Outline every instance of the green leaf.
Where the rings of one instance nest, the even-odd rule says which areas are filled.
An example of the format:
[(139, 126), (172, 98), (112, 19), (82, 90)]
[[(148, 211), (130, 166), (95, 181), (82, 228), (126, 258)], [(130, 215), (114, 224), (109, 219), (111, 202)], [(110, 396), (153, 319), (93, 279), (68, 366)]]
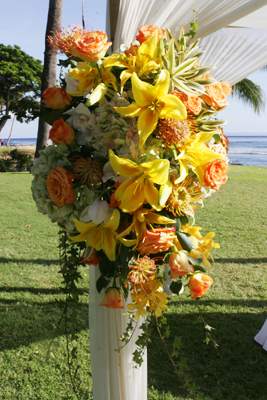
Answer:
[(58, 120), (62, 117), (65, 121), (69, 116), (68, 115), (64, 115), (62, 112), (62, 110), (53, 110), (49, 108), (45, 108), (43, 112), (40, 115), (41, 118), (46, 122), (51, 125), (57, 120)]
[(169, 66), (169, 70), (171, 74), (175, 65), (175, 58), (174, 43), (174, 39), (171, 39), (170, 43), (169, 44), (168, 54)]
[(219, 134), (215, 134), (214, 136), (213, 134), (213, 138), (215, 141), (215, 143), (219, 143), (221, 140), (220, 135)]
[(109, 283), (109, 279), (105, 276), (101, 275), (96, 282), (96, 287), (99, 294), (103, 289), (107, 287)]
[(179, 295), (179, 294), (183, 287), (183, 285), (181, 281), (177, 282), (178, 281), (172, 281), (171, 286), (170, 284), (170, 289), (172, 292), (173, 293)]
[(125, 262), (129, 260), (130, 252), (132, 250), (128, 247), (127, 247), (122, 244), (121, 246), (120, 253), (120, 260), (123, 262)]
[(179, 232), (176, 233), (176, 234), (181, 245), (183, 249), (189, 252), (193, 249), (194, 249), (194, 247), (193, 243), (189, 237), (183, 233)]
[(175, 76), (179, 75), (183, 72), (185, 72), (189, 69), (192, 68), (195, 63), (196, 63), (197, 59), (198, 58), (194, 57), (181, 63), (173, 72), (173, 76)]

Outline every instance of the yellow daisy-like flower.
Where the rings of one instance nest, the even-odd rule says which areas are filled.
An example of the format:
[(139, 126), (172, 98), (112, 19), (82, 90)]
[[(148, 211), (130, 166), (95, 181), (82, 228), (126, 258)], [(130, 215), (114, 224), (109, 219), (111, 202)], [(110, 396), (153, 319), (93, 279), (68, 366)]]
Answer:
[(147, 139), (156, 128), (159, 118), (186, 119), (187, 115), (186, 109), (183, 103), (175, 95), (168, 94), (170, 85), (170, 76), (168, 71), (162, 70), (155, 85), (154, 86), (146, 82), (141, 81), (134, 72), (132, 76), (132, 86), (133, 96), (136, 103), (133, 103), (127, 107), (114, 107), (115, 110), (122, 115), (133, 117), (138, 116), (139, 145), (142, 149)]
[(120, 209), (121, 208), (123, 212), (129, 213), (134, 211), (141, 207), (145, 200), (155, 209), (159, 211), (163, 208), (159, 203), (159, 190), (153, 185), (155, 184), (162, 185), (166, 193), (162, 193), (162, 197), (167, 198), (171, 190), (167, 184), (169, 173), (169, 161), (165, 159), (159, 159), (137, 165), (135, 162), (127, 159), (117, 157), (112, 150), (109, 150), (109, 158), (112, 168), (118, 175), (131, 178), (122, 183), (117, 189), (115, 193), (115, 197), (117, 201), (121, 201)]
[(80, 234), (76, 236), (68, 236), (72, 241), (79, 242), (86, 241), (86, 246), (90, 246), (94, 248), (98, 251), (103, 250), (111, 261), (115, 261), (116, 257), (115, 252), (116, 244), (116, 240), (115, 238), (117, 235), (116, 231), (119, 225), (120, 219), (120, 215), (119, 210), (115, 209), (112, 214), (111, 217), (107, 223), (103, 222), (99, 224), (96, 224), (93, 222), (86, 223), (73, 219), (76, 228)]
[(214, 232), (210, 232), (204, 236), (201, 240), (196, 239), (194, 236), (189, 238), (192, 240), (192, 241), (194, 245), (195, 249), (192, 249), (189, 254), (192, 258), (197, 258), (201, 256), (202, 256), (202, 260), (204, 265), (208, 268), (212, 267), (211, 266), (210, 262), (208, 261), (208, 257), (210, 257), (214, 262), (214, 260), (210, 252), (213, 248), (220, 248), (219, 244), (214, 242), (212, 239), (215, 235), (215, 233)]

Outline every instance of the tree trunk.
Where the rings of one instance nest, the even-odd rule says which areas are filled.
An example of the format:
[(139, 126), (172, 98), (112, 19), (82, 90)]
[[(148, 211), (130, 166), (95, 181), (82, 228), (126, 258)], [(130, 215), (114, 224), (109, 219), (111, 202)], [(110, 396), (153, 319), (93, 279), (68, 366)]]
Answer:
[(10, 141), (13, 130), (15, 119), (16, 121), (16, 114), (13, 119), (13, 120), (9, 136), (7, 141), (6, 146), (8, 146), (9, 142)]
[[(57, 55), (57, 51), (51, 48), (48, 44), (47, 37), (53, 32), (57, 30), (61, 30), (61, 22), (62, 14), (63, 0), (49, 0), (49, 7), (47, 25), (45, 39), (44, 66), (42, 77), (41, 91), (42, 93), (49, 87), (53, 87), (56, 83), (56, 73)], [(43, 149), (47, 146), (48, 142), (49, 135), (50, 125), (45, 122), (40, 118), (39, 120), (36, 151), (35, 153), (35, 157), (39, 157), (39, 151)], [(41, 112), (44, 106), (43, 103), (41, 103)]]
[[(5, 106), (6, 106), (5, 112), (5, 116), (8, 117), (9, 115), (10, 98), (10, 90), (8, 90), (6, 100), (5, 98), (6, 102)], [(8, 118), (1, 120), (0, 123), (0, 133), (1, 131), (5, 125), (8, 119)]]
[[(110, 27), (110, 38), (109, 38), (114, 44), (114, 40), (116, 31), (118, 17), (120, 2), (120, 0), (110, 0), (109, 5), (109, 9)], [(114, 45), (112, 45), (112, 50), (114, 51), (117, 49), (114, 49)]]

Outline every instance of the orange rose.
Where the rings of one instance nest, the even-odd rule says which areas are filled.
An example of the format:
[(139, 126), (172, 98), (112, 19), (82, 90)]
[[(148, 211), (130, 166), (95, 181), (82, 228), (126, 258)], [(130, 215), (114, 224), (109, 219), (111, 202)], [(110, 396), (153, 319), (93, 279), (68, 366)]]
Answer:
[(202, 108), (202, 104), (200, 98), (196, 96), (190, 96), (184, 93), (175, 91), (170, 93), (170, 94), (174, 95), (180, 99), (184, 104), (186, 108), (188, 113), (193, 113), (191, 114), (197, 115), (201, 112)]
[(137, 56), (138, 52), (138, 47), (140, 46), (135, 45), (131, 45), (129, 49), (124, 52), (127, 57), (133, 56)]
[(190, 278), (189, 283), (188, 285), (190, 290), (190, 294), (192, 298), (196, 298), (201, 297), (206, 294), (206, 293), (213, 282), (212, 278), (209, 275), (201, 273), (196, 273)]
[(107, 42), (107, 35), (102, 31), (94, 31), (92, 32), (85, 32), (80, 34), (75, 40), (70, 50), (70, 54), (78, 57), (84, 61), (89, 62), (97, 61), (104, 57), (107, 50), (112, 44), (112, 42)]
[(220, 82), (224, 93), (227, 98), (228, 94), (229, 96), (231, 92), (233, 92), (232, 86), (230, 86), (229, 82)]
[(173, 253), (170, 255), (169, 262), (170, 267), (171, 271), (171, 275), (170, 278), (173, 279), (189, 274), (194, 272), (194, 268), (189, 264), (188, 259), (185, 253), (181, 252), (179, 253)]
[[(225, 99), (226, 97), (222, 86), (220, 82), (217, 82), (211, 85), (207, 86), (206, 87), (206, 91), (207, 95), (202, 95), (201, 97), (204, 101), (204, 102), (210, 106), (214, 107), (216, 109), (224, 107), (228, 105), (228, 104)], [(210, 76), (205, 76), (206, 79), (210, 78)]]
[(139, 29), (139, 34), (136, 36), (136, 40), (141, 44), (145, 41), (149, 39), (154, 33), (156, 30), (157, 34), (158, 40), (160, 40), (164, 38), (165, 34), (165, 30), (163, 29), (159, 29), (157, 26), (153, 25), (148, 26), (146, 25), (142, 25)]
[(228, 139), (227, 136), (224, 135), (223, 130), (224, 129), (220, 128), (219, 127), (220, 131), (219, 133), (222, 146), (225, 148), (227, 154), (229, 145), (230, 144)]
[(53, 109), (61, 109), (65, 107), (66, 105), (70, 105), (72, 98), (67, 93), (65, 89), (66, 88), (59, 88), (55, 86), (48, 88), (43, 92), (43, 96), (45, 98), (40, 102), (43, 102), (49, 107)]
[(108, 308), (116, 309), (119, 308), (123, 309), (124, 307), (121, 301), (121, 296), (119, 293), (118, 289), (114, 288), (111, 288), (106, 294), (100, 306), (104, 306)]
[(65, 122), (63, 118), (58, 119), (60, 120), (56, 120), (53, 124), (51, 129), (49, 133), (49, 139), (50, 139), (56, 144), (65, 144), (69, 145), (74, 141), (75, 135), (75, 134), (72, 128), (67, 124)]
[(213, 161), (209, 162), (206, 166), (204, 178), (204, 185), (211, 187), (212, 189), (219, 190), (220, 186), (226, 183), (227, 179), (228, 179), (227, 174), (229, 168), (226, 160), (222, 159), (216, 159)]
[(72, 181), (75, 177), (75, 175), (58, 166), (50, 172), (47, 178), (46, 184), (49, 196), (54, 203), (60, 208), (64, 205), (68, 205), (74, 202), (75, 198), (72, 186)]

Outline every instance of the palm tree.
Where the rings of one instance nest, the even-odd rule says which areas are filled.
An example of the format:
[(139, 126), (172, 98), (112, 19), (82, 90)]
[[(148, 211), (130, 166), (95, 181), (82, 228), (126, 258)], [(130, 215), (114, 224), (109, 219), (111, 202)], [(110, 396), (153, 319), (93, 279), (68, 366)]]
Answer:
[[(265, 105), (265, 101), (266, 99), (264, 91), (262, 89), (259, 85), (247, 78), (245, 78), (233, 86), (233, 96), (243, 100), (244, 103), (248, 104), (253, 107), (255, 113), (260, 114), (261, 111), (264, 111)], [(267, 69), (267, 66), (262, 69)]]
[[(41, 93), (42, 93), (49, 87), (56, 85), (56, 74), (57, 54), (56, 50), (52, 49), (48, 44), (47, 37), (53, 32), (61, 29), (62, 10), (63, 4), (63, 0), (49, 0), (49, 7), (48, 16), (45, 39), (44, 67), (42, 76)], [(48, 142), (50, 126), (40, 118), (39, 119), (37, 142), (35, 157), (38, 157), (39, 151), (45, 148)], [(41, 110), (42, 112), (43, 103), (41, 103)]]

